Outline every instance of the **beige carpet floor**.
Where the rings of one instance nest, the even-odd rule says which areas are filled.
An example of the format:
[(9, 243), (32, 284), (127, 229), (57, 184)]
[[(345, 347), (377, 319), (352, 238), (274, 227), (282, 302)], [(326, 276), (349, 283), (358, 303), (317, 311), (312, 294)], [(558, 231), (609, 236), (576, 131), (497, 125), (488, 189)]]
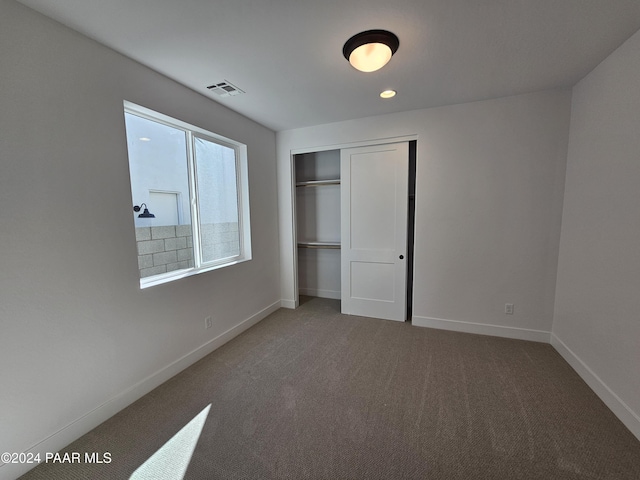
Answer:
[(506, 479), (581, 479), (640, 480), (640, 442), (627, 430), (550, 345), (537, 343), (413, 327), (409, 324), (340, 315), (338, 301), (306, 297), (298, 310), (279, 310), (67, 447), (66, 452), (110, 453), (111, 464), (43, 464), (25, 475), (23, 479), (150, 479), (179, 478), (194, 479)]

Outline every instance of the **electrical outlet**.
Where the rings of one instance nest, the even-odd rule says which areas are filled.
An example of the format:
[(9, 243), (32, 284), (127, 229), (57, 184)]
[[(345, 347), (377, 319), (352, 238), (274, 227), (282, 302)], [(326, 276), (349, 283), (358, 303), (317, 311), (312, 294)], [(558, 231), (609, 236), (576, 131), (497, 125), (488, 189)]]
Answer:
[(514, 311), (514, 304), (508, 303), (506, 304), (505, 305), (505, 314), (512, 315), (513, 315)]
[(209, 329), (212, 328), (212, 318), (213, 317), (209, 316), (205, 318), (205, 329)]

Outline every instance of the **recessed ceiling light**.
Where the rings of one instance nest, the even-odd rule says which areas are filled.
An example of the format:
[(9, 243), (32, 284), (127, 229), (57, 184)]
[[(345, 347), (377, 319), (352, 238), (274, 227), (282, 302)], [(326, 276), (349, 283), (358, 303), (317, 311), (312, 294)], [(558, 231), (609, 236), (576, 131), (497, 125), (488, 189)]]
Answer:
[(392, 56), (397, 50), (399, 46), (399, 38), (394, 34), (384, 30), (369, 30), (355, 35), (346, 42), (343, 48), (343, 54), (353, 67), (364, 72), (372, 72), (378, 70), (388, 63)]
[(394, 90), (386, 90), (382, 92), (381, 91), (380, 96), (381, 98), (386, 99), (391, 98), (395, 96), (397, 92)]
[(147, 137), (140, 137), (139, 140), (142, 141), (147, 142), (151, 141), (151, 139)]

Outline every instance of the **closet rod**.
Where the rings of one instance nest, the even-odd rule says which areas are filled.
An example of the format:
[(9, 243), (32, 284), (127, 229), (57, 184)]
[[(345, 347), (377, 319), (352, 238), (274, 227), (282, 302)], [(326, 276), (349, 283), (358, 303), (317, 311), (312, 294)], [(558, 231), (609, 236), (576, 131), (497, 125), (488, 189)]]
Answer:
[(339, 179), (335, 179), (333, 180), (317, 180), (298, 182), (296, 184), (297, 187), (313, 187), (329, 185), (337, 185), (341, 184)]
[(313, 243), (302, 242), (297, 244), (298, 248), (317, 249), (341, 249), (340, 244), (336, 243), (317, 243), (313, 242)]

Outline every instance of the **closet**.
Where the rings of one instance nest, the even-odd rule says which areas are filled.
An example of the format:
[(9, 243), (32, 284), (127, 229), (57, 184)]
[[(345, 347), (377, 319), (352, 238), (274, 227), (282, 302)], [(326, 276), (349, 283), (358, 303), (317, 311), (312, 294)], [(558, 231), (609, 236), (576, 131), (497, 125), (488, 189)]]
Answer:
[(341, 299), (341, 313), (401, 321), (406, 321), (410, 312), (411, 302), (413, 247), (413, 186), (415, 182), (415, 141), (391, 143), (297, 154), (293, 156), (296, 186), (296, 220), (298, 293), (304, 295)]
[(341, 291), (340, 224), (340, 150), (329, 150), (294, 155), (296, 188), (296, 201), (298, 269), (298, 286), (299, 294), (319, 297), (339, 299)]

